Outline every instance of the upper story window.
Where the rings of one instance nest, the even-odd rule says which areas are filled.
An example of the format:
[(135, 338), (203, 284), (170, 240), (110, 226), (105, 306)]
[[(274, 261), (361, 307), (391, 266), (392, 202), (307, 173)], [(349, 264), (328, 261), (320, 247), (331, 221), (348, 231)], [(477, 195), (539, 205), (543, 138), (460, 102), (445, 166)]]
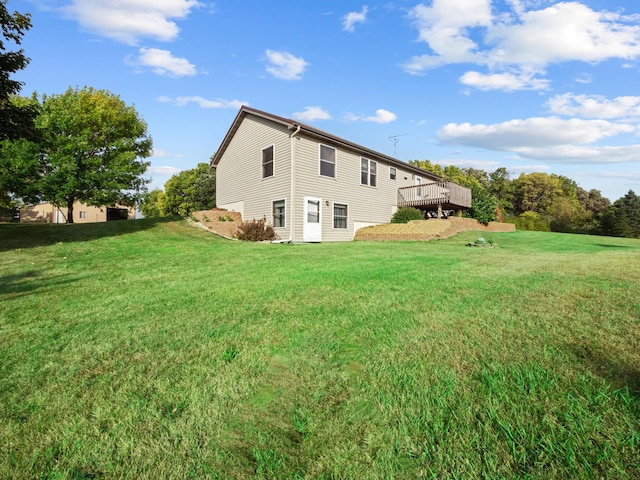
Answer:
[(262, 177), (264, 178), (268, 177), (273, 176), (274, 172), (274, 149), (273, 145), (262, 150)]
[(377, 184), (377, 162), (361, 157), (361, 184), (375, 187)]
[(394, 167), (390, 167), (389, 174), (389, 178), (392, 180), (396, 180), (397, 172), (396, 168)]
[(334, 148), (323, 145), (320, 145), (320, 175), (335, 178), (336, 174), (336, 149)]

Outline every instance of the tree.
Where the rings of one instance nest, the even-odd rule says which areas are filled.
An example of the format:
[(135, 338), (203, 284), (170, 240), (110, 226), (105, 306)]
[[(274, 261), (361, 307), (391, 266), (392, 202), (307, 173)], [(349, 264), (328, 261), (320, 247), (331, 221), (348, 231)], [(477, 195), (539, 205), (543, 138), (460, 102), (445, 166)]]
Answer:
[(29, 105), (20, 105), (10, 100), (19, 93), (23, 84), (19, 81), (10, 79), (11, 75), (25, 68), (29, 62), (22, 49), (15, 51), (7, 51), (7, 41), (20, 46), (22, 37), (26, 31), (31, 27), (30, 14), (23, 14), (16, 12), (10, 14), (6, 7), (7, 0), (0, 0), (0, 27), (2, 31), (2, 37), (0, 37), (0, 140), (21, 138), (28, 135), (33, 128), (33, 122), (37, 112)]
[(498, 207), (498, 201), (494, 195), (493, 195), (479, 184), (475, 184), (470, 187), (472, 192), (472, 207), (466, 212), (465, 216), (475, 219), (482, 223), (487, 224), (497, 219), (496, 211)]
[(601, 225), (601, 234), (622, 237), (636, 238), (640, 237), (640, 198), (631, 189), (627, 194), (614, 202), (602, 216)]
[(513, 210), (513, 181), (510, 179), (508, 170), (504, 167), (500, 167), (493, 172), (489, 174), (489, 178), (488, 191), (495, 196), (498, 202), (498, 207), (500, 211), (500, 215), (503, 216)]
[(514, 212), (516, 215), (528, 211), (532, 211), (541, 214), (548, 214), (551, 207), (555, 200), (563, 194), (563, 185), (560, 179), (556, 176), (543, 173), (534, 173), (526, 174), (522, 173), (513, 183), (514, 189), (514, 195), (513, 199), (514, 207)]
[(408, 162), (409, 164), (435, 174), (441, 177), (444, 177), (444, 172), (442, 168), (439, 164), (435, 164), (428, 160), (413, 160)]
[(133, 107), (127, 105), (116, 95), (109, 92), (85, 87), (81, 90), (69, 88), (64, 94), (44, 96), (36, 122), (36, 137), (31, 141), (22, 139), (11, 143), (12, 157), (2, 152), (2, 163), (23, 172), (24, 178), (11, 186), (13, 193), (30, 201), (47, 200), (59, 208), (67, 207), (67, 223), (73, 223), (73, 205), (77, 201), (96, 206), (121, 204), (130, 207), (138, 201), (148, 181), (140, 176), (146, 171), (149, 163), (142, 160), (151, 154), (152, 142), (147, 133), (147, 126)]
[(140, 204), (140, 210), (142, 214), (146, 217), (155, 217), (162, 216), (161, 213), (160, 206), (164, 200), (161, 198), (166, 195), (162, 190), (158, 189), (153, 189), (151, 192), (147, 192), (143, 197)]
[(162, 216), (174, 215), (187, 216), (195, 211), (204, 210), (208, 210), (215, 207), (215, 171), (210, 169), (208, 163), (199, 163), (196, 168), (183, 171), (178, 174), (171, 177), (165, 184), (165, 194), (156, 198), (157, 209)]

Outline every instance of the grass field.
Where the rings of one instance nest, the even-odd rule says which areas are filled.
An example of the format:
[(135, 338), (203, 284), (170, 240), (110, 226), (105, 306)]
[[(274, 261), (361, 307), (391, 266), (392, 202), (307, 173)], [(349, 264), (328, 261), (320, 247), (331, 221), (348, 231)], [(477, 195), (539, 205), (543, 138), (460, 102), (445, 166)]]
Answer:
[(470, 248), (465, 245), (480, 235), (471, 232), (433, 242), (363, 242), (292, 245), (251, 244), (222, 240), (181, 220), (144, 220), (87, 225), (0, 225), (0, 478), (323, 478), (327, 479), (392, 478), (640, 478), (640, 240), (528, 232), (482, 234), (501, 248)]

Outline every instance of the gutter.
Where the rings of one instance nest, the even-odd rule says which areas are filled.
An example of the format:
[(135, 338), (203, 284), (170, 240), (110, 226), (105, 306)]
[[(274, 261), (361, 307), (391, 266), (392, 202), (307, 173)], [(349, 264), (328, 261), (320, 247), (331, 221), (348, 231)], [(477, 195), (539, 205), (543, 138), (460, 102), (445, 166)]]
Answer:
[(295, 137), (298, 135), (302, 128), (300, 124), (297, 125), (293, 124), (297, 129), (290, 135), (290, 156), (291, 165), (290, 172), (291, 170), (290, 187), (290, 236), (288, 242), (293, 240), (295, 229), (295, 220), (296, 216), (295, 211), (295, 199), (296, 187), (295, 183), (296, 175), (296, 150)]

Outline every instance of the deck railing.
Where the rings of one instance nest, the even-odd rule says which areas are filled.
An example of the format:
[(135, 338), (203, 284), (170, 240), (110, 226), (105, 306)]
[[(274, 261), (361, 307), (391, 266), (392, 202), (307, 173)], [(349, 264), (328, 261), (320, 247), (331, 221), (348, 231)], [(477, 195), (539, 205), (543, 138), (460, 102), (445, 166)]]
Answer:
[(471, 190), (452, 182), (436, 182), (432, 183), (398, 188), (398, 207), (416, 207), (434, 205), (449, 205), (461, 208), (470, 208), (472, 200)]

